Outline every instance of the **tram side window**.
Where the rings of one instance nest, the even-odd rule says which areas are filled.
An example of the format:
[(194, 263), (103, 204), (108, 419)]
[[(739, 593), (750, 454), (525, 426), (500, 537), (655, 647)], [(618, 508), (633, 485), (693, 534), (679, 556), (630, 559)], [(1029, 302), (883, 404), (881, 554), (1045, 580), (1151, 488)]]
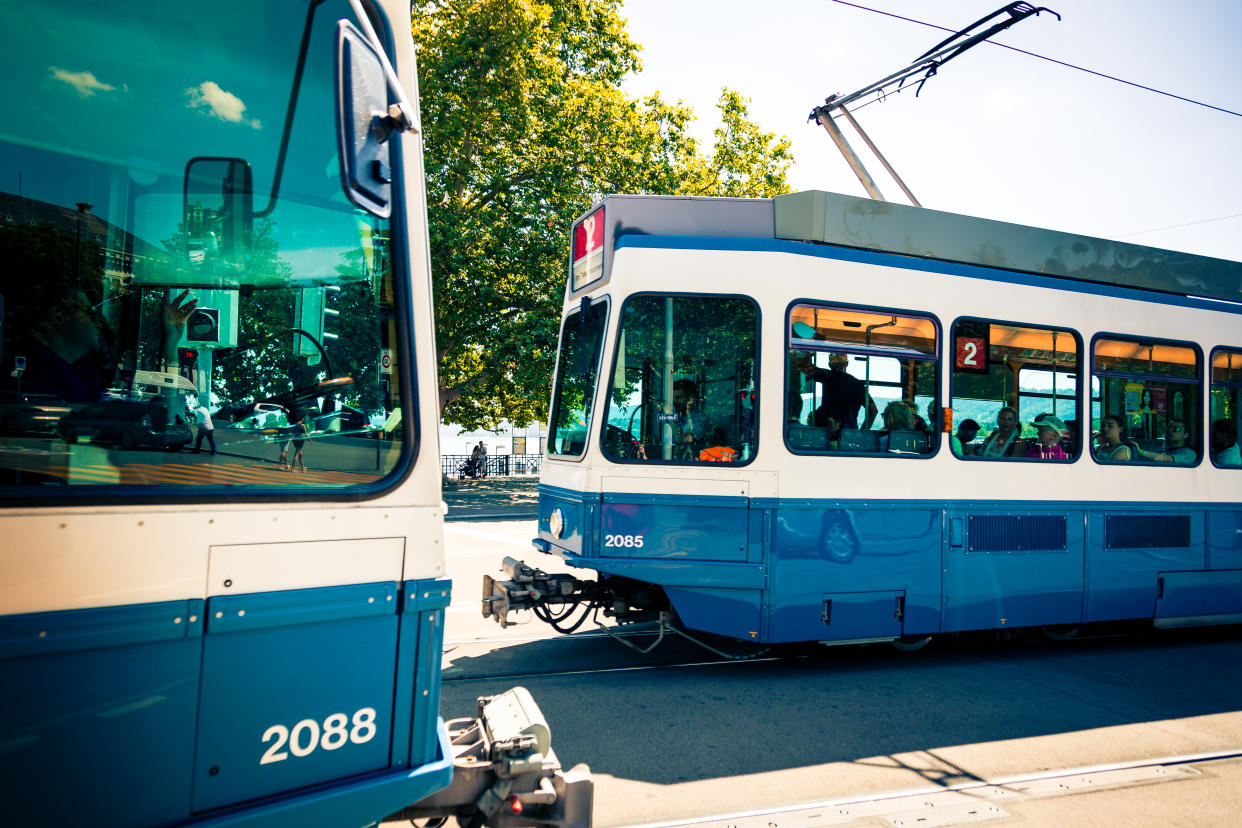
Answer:
[(1242, 415), (1238, 408), (1240, 392), (1242, 388), (1242, 349), (1222, 349), (1213, 352), (1209, 416), (1210, 424), (1209, 443), (1212, 461), (1216, 466), (1224, 468), (1242, 468), (1242, 459), (1237, 441), (1239, 426)]
[(614, 461), (658, 463), (743, 463), (757, 452), (755, 421), (758, 388), (755, 370), (758, 359), (758, 311), (752, 300), (734, 297), (650, 295), (631, 296), (623, 307), (616, 359), (608, 390), (609, 407), (602, 440), (604, 454)]
[(1074, 460), (1081, 449), (1078, 408), (1081, 347), (1077, 333), (1069, 330), (976, 319), (961, 319), (953, 326), (951, 398), (957, 430), (950, 442), (955, 456), (967, 459), (1003, 459)]
[(787, 330), (785, 433), (788, 446), (794, 453), (867, 453), (886, 456), (921, 456), (936, 451), (939, 433), (930, 426), (937, 421), (937, 325), (931, 317), (891, 313), (887, 311), (803, 304), (791, 308)]
[(564, 321), (549, 427), (547, 450), (553, 456), (581, 456), (585, 449), (587, 435), (589, 431), (608, 312), (608, 302), (600, 299), (583, 310), (572, 312)]
[(1093, 344), (1092, 423), (1095, 439), (1094, 456), (1099, 463), (1125, 462), (1188, 465), (1197, 464), (1202, 456), (1199, 350), (1193, 344), (1109, 336), (1098, 338)]

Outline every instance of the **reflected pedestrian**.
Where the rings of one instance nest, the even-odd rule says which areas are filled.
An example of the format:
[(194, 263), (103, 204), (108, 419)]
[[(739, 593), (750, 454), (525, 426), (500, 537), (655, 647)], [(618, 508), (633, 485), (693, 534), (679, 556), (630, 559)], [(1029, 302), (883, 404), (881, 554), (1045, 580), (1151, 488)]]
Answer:
[(197, 403), (192, 410), (196, 413), (198, 420), (197, 436), (193, 453), (200, 453), (201, 443), (206, 438), (210, 446), (210, 454), (214, 456), (217, 450), (214, 435), (214, 426), (209, 412), (205, 406)]
[(290, 442), (294, 452), (289, 468), (291, 472), (296, 470), (300, 463), (302, 471), (307, 470), (303, 458), (303, 449), (305, 442), (310, 441), (309, 432), (305, 422), (305, 413), (301, 411), (290, 412), (289, 418), (291, 435)]

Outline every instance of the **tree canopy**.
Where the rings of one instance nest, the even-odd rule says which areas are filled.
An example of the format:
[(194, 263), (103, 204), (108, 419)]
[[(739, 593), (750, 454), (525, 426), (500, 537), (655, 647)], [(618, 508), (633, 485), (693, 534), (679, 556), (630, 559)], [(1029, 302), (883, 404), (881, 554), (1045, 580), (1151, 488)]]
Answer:
[(620, 89), (624, 77), (639, 70), (639, 46), (627, 35), (618, 0), (435, 0), (414, 3), (412, 29), (418, 53), (443, 420), (471, 428), (493, 428), (503, 419), (520, 426), (545, 418), (553, 371), (571, 222), (607, 192), (766, 197), (787, 191), (786, 174), (792, 163), (788, 139), (763, 131), (749, 119), (744, 97), (724, 88), (718, 103), (721, 119), (710, 151), (704, 152), (688, 130), (695, 116), (687, 105), (665, 102), (658, 94), (637, 100)]

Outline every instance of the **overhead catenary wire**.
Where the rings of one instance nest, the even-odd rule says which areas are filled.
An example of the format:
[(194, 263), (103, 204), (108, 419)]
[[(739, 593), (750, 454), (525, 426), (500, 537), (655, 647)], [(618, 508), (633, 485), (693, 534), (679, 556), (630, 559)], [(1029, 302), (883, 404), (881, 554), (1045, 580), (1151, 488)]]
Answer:
[[(1242, 113), (1194, 99), (1158, 89), (1074, 64), (994, 41), (988, 40), (988, 44), (1011, 50), (1032, 57), (1119, 83), (1237, 117), (1242, 117)], [(843, 0), (831, 0), (835, 3), (947, 32), (954, 32), (955, 30), (913, 18)], [(883, 95), (872, 100), (854, 107), (855, 111), (883, 99)]]
[(1135, 236), (1192, 226), (1224, 220), (1242, 217), (1242, 213), (1236, 213), (1227, 215), (1209, 218), (1145, 230), (1122, 234), (1117, 237), (1124, 237)]

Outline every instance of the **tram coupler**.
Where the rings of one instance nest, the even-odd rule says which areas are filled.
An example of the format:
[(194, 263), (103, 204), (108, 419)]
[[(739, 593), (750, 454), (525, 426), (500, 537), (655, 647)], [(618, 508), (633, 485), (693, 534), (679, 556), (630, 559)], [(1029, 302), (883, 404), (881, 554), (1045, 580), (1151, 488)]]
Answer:
[(589, 768), (582, 763), (564, 772), (550, 744), (550, 731), (537, 705), (526, 688), (517, 687), (497, 696), (478, 699), (478, 716), (454, 719), (445, 723), (449, 733), (454, 769), (450, 786), (388, 817), (385, 821), (455, 816), (462, 826), (489, 826), (493, 828), (591, 828), (593, 805), (593, 781)]
[(596, 582), (576, 579), (572, 575), (561, 573), (547, 573), (511, 557), (505, 557), (501, 567), (508, 580), (497, 580), (489, 575), (484, 575), (482, 595), (482, 614), (484, 618), (493, 617), (502, 628), (512, 625), (508, 618), (508, 613), (532, 608), (537, 604), (548, 601), (574, 603), (584, 598), (586, 590)]

